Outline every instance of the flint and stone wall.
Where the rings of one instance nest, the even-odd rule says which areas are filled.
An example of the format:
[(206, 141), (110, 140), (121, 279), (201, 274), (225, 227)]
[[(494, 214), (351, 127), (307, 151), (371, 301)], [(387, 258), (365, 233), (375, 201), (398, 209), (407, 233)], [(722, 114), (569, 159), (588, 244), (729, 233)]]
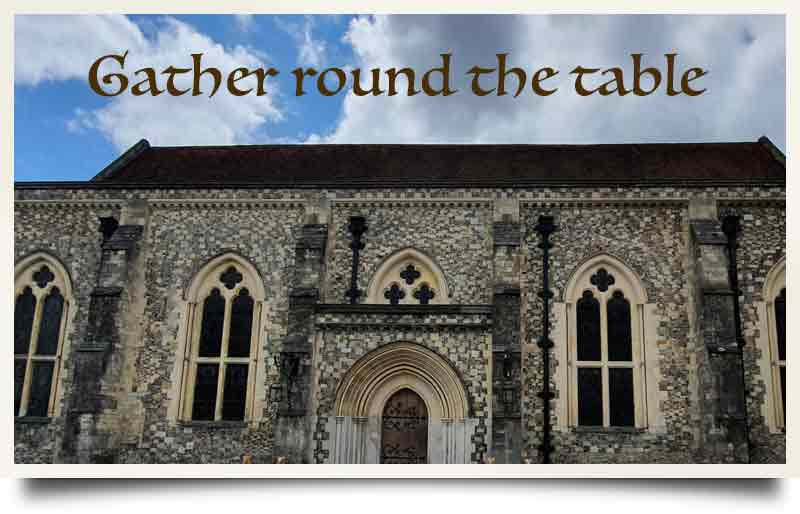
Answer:
[[(628, 432), (583, 432), (566, 426), (553, 408), (555, 462), (704, 462), (725, 460), (697, 451), (715, 425), (713, 409), (706, 404), (718, 396), (702, 339), (696, 246), (690, 230), (689, 198), (706, 199), (743, 216), (739, 262), (752, 462), (784, 462), (785, 434), (767, 429), (762, 407), (767, 389), (754, 342), (765, 325), (756, 308), (767, 272), (785, 253), (784, 189), (730, 188), (563, 188), (528, 190), (457, 189), (340, 191), (252, 190), (18, 189), (15, 208), (15, 260), (45, 250), (65, 265), (73, 285), (75, 304), (70, 306), (56, 414), (51, 420), (15, 420), (15, 462), (241, 462), (243, 454), (265, 463), (284, 450), (275, 428), (281, 409), (274, 392), (281, 379), (274, 357), (296, 331), (313, 342), (307, 411), (291, 430), (308, 462), (329, 462), (337, 383), (354, 362), (371, 350), (392, 342), (417, 342), (449, 362), (463, 381), (472, 412), (470, 461), (537, 462), (541, 431), (541, 355), (534, 343), (541, 333), (540, 305), (541, 251), (533, 228), (540, 214), (554, 215), (559, 231), (552, 236), (551, 281), (557, 302), (570, 275), (583, 261), (601, 252), (615, 256), (640, 276), (658, 320), (658, 407), (664, 427)], [(263, 406), (251, 423), (181, 423), (174, 414), (179, 386), (173, 381), (179, 334), (185, 314), (184, 289), (202, 264), (225, 252), (235, 252), (255, 264), (267, 294), (263, 334), (259, 334), (261, 379), (255, 390)], [(320, 303), (343, 304), (350, 277), (349, 216), (365, 215), (368, 227), (361, 256), (358, 287), (364, 292), (382, 260), (396, 251), (412, 246), (437, 261), (450, 287), (450, 304), (493, 307), (474, 327), (456, 317), (437, 321), (423, 316), (401, 323), (397, 316), (363, 315), (292, 316), (292, 297), (316, 289)], [(124, 225), (142, 225), (142, 233), (129, 250), (114, 256), (125, 269), (118, 318), (106, 340), (112, 342), (104, 369), (96, 373), (99, 395), (108, 400), (81, 424), (68, 410), (82, 390), (74, 381), (79, 345), (90, 337), (92, 293), (99, 287), (104, 242), (97, 225), (100, 216), (114, 216)], [(324, 250), (305, 261), (300, 257), (304, 227), (323, 226)], [(497, 386), (519, 391), (519, 414), (505, 413), (497, 403)], [(497, 359), (508, 348), (514, 361), (509, 382), (497, 381)], [(565, 399), (553, 381), (554, 406)], [(503, 428), (493, 426), (493, 417), (504, 417)], [(562, 363), (553, 357), (551, 378)], [(553, 312), (553, 331), (560, 330)]]
[(785, 248), (786, 220), (784, 205), (753, 208), (735, 208), (730, 211), (739, 215), (742, 221), (742, 232), (738, 257), (739, 282), (742, 293), (742, 323), (745, 342), (745, 381), (747, 385), (747, 400), (748, 418), (750, 425), (751, 461), (759, 463), (784, 463), (786, 458), (785, 430), (769, 430), (766, 416), (766, 396), (770, 390), (766, 384), (770, 379), (762, 374), (758, 361), (763, 358), (769, 361), (769, 357), (761, 354), (767, 350), (759, 347), (755, 340), (767, 329), (767, 320), (761, 316), (756, 303), (774, 300), (762, 297), (765, 280), (770, 270), (786, 256)]
[(46, 204), (37, 206), (19, 205), (15, 208), (14, 254), (16, 262), (36, 252), (46, 252), (61, 262), (67, 271), (73, 289), (74, 305), (69, 305), (67, 327), (64, 343), (62, 371), (57, 392), (55, 415), (52, 419), (15, 420), (14, 454), (15, 462), (38, 463), (58, 462), (65, 459), (62, 450), (65, 440), (65, 429), (69, 412), (67, 406), (74, 383), (76, 348), (84, 338), (88, 327), (87, 313), (92, 299), (91, 295), (97, 283), (103, 238), (98, 229), (98, 216), (119, 215), (120, 209), (112, 204), (68, 205)]
[[(653, 456), (655, 462), (685, 462), (690, 460), (691, 427), (689, 378), (691, 371), (686, 351), (688, 327), (686, 305), (685, 274), (681, 264), (685, 245), (681, 232), (681, 220), (688, 214), (682, 205), (584, 205), (546, 209), (547, 213), (554, 216), (558, 229), (551, 238), (553, 245), (550, 262), (551, 285), (556, 303), (563, 301), (564, 289), (573, 271), (595, 255), (608, 254), (623, 262), (640, 277), (650, 302), (658, 305), (655, 314), (661, 321), (658, 327), (658, 369), (661, 375), (659, 406), (666, 424), (666, 432), (657, 429), (626, 432), (585, 432), (567, 426), (566, 420), (558, 418), (559, 409), (554, 410), (554, 462), (641, 462)], [(541, 262), (538, 236), (533, 229), (543, 208), (531, 207), (523, 210), (526, 232), (526, 249), (528, 258), (522, 274), (525, 294), (523, 304), (528, 350), (525, 354), (526, 399), (524, 403), (527, 425), (526, 457), (534, 461), (537, 456), (536, 448), (541, 442), (541, 401), (536, 395), (542, 388), (541, 352), (533, 345), (536, 334), (541, 334), (541, 302), (536, 294), (541, 287)], [(556, 402), (566, 402), (565, 394), (553, 380), (550, 386), (556, 395)], [(567, 365), (554, 357), (551, 361), (551, 378), (558, 367)], [(550, 317), (554, 330), (564, 330), (558, 323), (555, 313)]]

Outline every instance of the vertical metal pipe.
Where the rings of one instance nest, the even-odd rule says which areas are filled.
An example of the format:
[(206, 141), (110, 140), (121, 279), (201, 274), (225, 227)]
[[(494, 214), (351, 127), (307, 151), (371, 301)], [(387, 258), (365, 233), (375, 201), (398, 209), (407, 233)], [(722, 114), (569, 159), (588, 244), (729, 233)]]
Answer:
[(538, 448), (542, 456), (542, 463), (547, 464), (551, 463), (550, 456), (554, 448), (551, 443), (551, 425), (550, 412), (551, 402), (554, 396), (550, 389), (550, 350), (555, 346), (549, 336), (550, 332), (550, 302), (554, 294), (550, 291), (549, 270), (549, 250), (553, 247), (549, 239), (551, 235), (556, 229), (553, 216), (539, 216), (538, 223), (535, 228), (536, 232), (540, 235), (541, 241), (538, 246), (542, 251), (542, 288), (538, 295), (542, 300), (543, 313), (542, 324), (542, 336), (537, 340), (537, 345), (542, 352), (543, 372), (543, 388), (538, 396), (542, 400), (543, 410), (543, 434), (542, 441)]
[(733, 304), (736, 341), (740, 350), (744, 347), (745, 343), (742, 333), (741, 326), (741, 319), (739, 299), (740, 294), (738, 280), (738, 265), (737, 261), (738, 235), (741, 231), (740, 220), (738, 216), (734, 215), (729, 215), (724, 217), (722, 225), (722, 229), (727, 238), (728, 268), (728, 273), (734, 300)]
[(738, 265), (737, 258), (738, 236), (742, 230), (739, 215), (728, 215), (723, 218), (722, 229), (727, 238), (728, 269), (729, 281), (732, 289), (735, 331), (736, 340), (738, 348), (742, 390), (742, 411), (744, 418), (744, 426), (747, 445), (747, 458), (749, 464), (751, 451), (750, 433), (747, 406), (748, 391), (745, 376), (744, 351), (745, 342), (742, 331), (741, 316), (739, 299), (740, 293), (738, 278)]
[(350, 246), (352, 253), (351, 279), (350, 286), (345, 295), (349, 300), (349, 304), (356, 304), (362, 292), (358, 288), (358, 272), (360, 256), (360, 251), (366, 246), (361, 239), (363, 234), (367, 232), (367, 228), (365, 218), (361, 216), (354, 216), (350, 218), (348, 229), (352, 236), (352, 240)]

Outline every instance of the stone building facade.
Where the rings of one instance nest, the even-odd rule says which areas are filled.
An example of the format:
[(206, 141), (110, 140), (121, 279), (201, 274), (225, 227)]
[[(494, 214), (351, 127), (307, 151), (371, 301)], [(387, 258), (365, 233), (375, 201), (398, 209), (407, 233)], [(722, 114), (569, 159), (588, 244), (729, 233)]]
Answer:
[(785, 159), (766, 138), (750, 143), (547, 146), (346, 145), (161, 148), (140, 142), (87, 182), (16, 183), (15, 190), (15, 462), (23, 463), (223, 463), (288, 461), (294, 463), (780, 463), (785, 461)]

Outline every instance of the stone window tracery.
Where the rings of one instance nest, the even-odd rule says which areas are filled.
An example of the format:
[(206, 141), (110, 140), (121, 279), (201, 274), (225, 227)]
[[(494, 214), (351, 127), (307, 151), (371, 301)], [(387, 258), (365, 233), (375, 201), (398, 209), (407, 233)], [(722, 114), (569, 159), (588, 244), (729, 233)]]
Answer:
[(569, 417), (572, 425), (594, 427), (642, 427), (646, 425), (643, 327), (642, 308), (646, 302), (645, 293), (637, 277), (621, 264), (604, 255), (582, 266), (570, 281), (565, 297), (567, 302), (569, 325), (568, 329), (569, 389)]
[(371, 279), (365, 303), (397, 305), (424, 305), (449, 303), (449, 295), (448, 288), (441, 270), (437, 264), (423, 253), (411, 248), (407, 248), (394, 253), (384, 260)]
[(252, 418), (255, 377), (258, 359), (257, 339), (264, 296), (263, 287), (256, 271), (249, 263), (237, 256), (227, 255), (218, 258), (209, 263), (197, 274), (187, 295), (189, 299), (186, 362), (182, 395), (182, 418), (186, 420), (207, 421), (243, 421)]
[(45, 254), (38, 254), (27, 258), (18, 264), (15, 274), (14, 347), (14, 417), (52, 417), (57, 409), (57, 395), (66, 328), (71, 295), (71, 286), (66, 271), (56, 260)]

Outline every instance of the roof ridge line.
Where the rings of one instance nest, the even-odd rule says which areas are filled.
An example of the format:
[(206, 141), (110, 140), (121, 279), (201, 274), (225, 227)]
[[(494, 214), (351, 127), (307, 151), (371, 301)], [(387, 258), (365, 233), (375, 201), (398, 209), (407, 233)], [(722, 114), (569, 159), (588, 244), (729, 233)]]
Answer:
[(448, 143), (312, 143), (278, 143), (256, 144), (212, 145), (181, 145), (149, 146), (156, 150), (200, 149), (263, 148), (286, 148), (291, 147), (302, 148), (339, 147), (373, 147), (377, 148), (390, 147), (462, 147), (466, 148), (513, 147), (551, 147), (555, 148), (572, 147), (603, 147), (668, 146), (731, 145), (754, 144), (758, 142), (750, 141), (669, 141), (665, 142), (637, 142), (605, 143)]
[(88, 181), (96, 181), (110, 179), (117, 171), (136, 158), (143, 152), (151, 147), (147, 139), (143, 138), (110, 163), (92, 178)]
[(785, 168), (786, 164), (785, 159), (785, 155), (765, 134), (758, 139), (758, 141), (770, 154), (773, 158), (777, 161)]

